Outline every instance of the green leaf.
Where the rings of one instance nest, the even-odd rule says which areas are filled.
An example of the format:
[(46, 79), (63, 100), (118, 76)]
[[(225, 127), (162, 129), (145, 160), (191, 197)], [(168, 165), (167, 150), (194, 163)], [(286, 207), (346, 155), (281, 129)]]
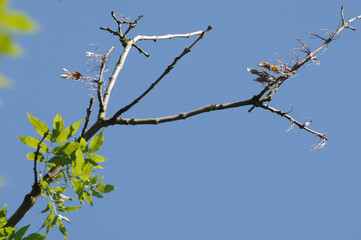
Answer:
[(92, 206), (93, 206), (93, 202), (91, 196), (87, 191), (83, 191), (83, 196), (86, 201)]
[(75, 158), (76, 156), (74, 163), (73, 161), (72, 172), (73, 176), (77, 176), (81, 175), (82, 171), (82, 168), (84, 164), (84, 159), (83, 154), (80, 148), (75, 151)]
[(33, 233), (29, 235), (22, 240), (43, 240), (47, 237), (41, 234), (35, 233)]
[[(43, 154), (39, 152), (38, 155), (37, 162), (45, 162), (45, 158)], [(30, 160), (35, 160), (35, 152), (30, 152), (32, 153), (27, 154), (27, 159)]]
[[(33, 148), (37, 149), (38, 145), (40, 141), (41, 140), (32, 137), (18, 136), (19, 140), (28, 146)], [(43, 141), (42, 146), (40, 149), (40, 151), (46, 153), (48, 152), (48, 148), (46, 144)]]
[(69, 223), (71, 223), (71, 221), (66, 217), (58, 214), (59, 219), (64, 220)]
[(82, 208), (81, 206), (77, 206), (75, 207), (63, 207), (63, 208), (61, 207), (57, 207), (56, 209), (62, 212), (72, 212), (81, 208)]
[(50, 230), (50, 229), (54, 227), (58, 218), (57, 214), (54, 218), (53, 216), (53, 218), (48, 225), (46, 229), (46, 235), (48, 235), (48, 233)]
[(0, 15), (0, 24), (16, 30), (25, 31), (31, 31), (35, 30), (36, 26), (36, 25), (30, 18), (25, 15), (20, 13), (12, 12), (6, 11), (8, 12), (2, 12)]
[(67, 187), (66, 186), (64, 187), (60, 187), (58, 186), (53, 189), (56, 193), (64, 193), (66, 191)]
[(62, 166), (73, 163), (70, 161), (72, 160), (67, 157), (63, 156), (55, 156), (49, 160), (49, 162), (55, 164), (57, 166), (61, 165)]
[(59, 228), (59, 229), (66, 239), (69, 239), (67, 231), (62, 221), (60, 221), (62, 220), (58, 218), (57, 220), (57, 224)]
[(92, 168), (97, 168), (104, 169), (104, 167), (103, 167), (94, 161), (89, 159), (85, 159), (85, 163), (88, 163), (92, 165), (94, 167)]
[[(38, 119), (32, 116), (29, 113), (27, 114), (30, 121), (30, 122), (35, 129), (39, 134), (42, 138), (46, 132), (50, 130), (49, 129), (47, 125), (45, 123)], [(51, 141), (51, 135), (50, 132), (46, 138), (46, 140)]]
[(51, 205), (51, 200), (47, 205), (47, 207), (43, 210), (39, 213), (44, 213), (50, 210), (52, 203)]
[(63, 144), (53, 149), (53, 154), (58, 155), (69, 155), (79, 148), (79, 142), (70, 142)]
[(0, 210), (0, 217), (5, 217), (5, 216), (7, 212), (7, 204), (3, 205), (5, 206)]
[(97, 175), (92, 177), (91, 182), (91, 184), (92, 186), (96, 184), (97, 182), (97, 181), (99, 174), (97, 174)]
[(96, 188), (98, 188), (102, 185), (104, 177), (103, 175), (97, 184)]
[(82, 137), (80, 137), (80, 142), (79, 140), (80, 144), (80, 147), (83, 152), (83, 153), (87, 155), (88, 153), (88, 146), (86, 140)]
[(62, 143), (66, 141), (75, 134), (83, 120), (83, 119), (79, 121), (66, 128), (66, 129), (59, 134), (55, 141), (57, 143)]
[(90, 153), (98, 151), (101, 147), (103, 143), (104, 139), (104, 138), (103, 134), (104, 130), (100, 132), (101, 133), (91, 139), (90, 145), (89, 152)]
[(103, 162), (109, 160), (104, 157), (97, 154), (89, 154), (88, 156), (90, 160), (94, 161), (95, 162)]
[(74, 178), (72, 179), (71, 180), (72, 184), (73, 182), (73, 187), (77, 195), (78, 199), (82, 201), (83, 189), (82, 181)]
[(52, 136), (55, 140), (59, 135), (64, 129), (64, 122), (61, 117), (60, 113), (58, 113), (55, 117), (53, 121), (53, 127)]
[(10, 239), (12, 234), (14, 233), (16, 229), (13, 227), (8, 227), (4, 228), (0, 228), (0, 239), (2, 240), (6, 238), (1, 238), (3, 237), (7, 237), (6, 239)]
[(106, 185), (102, 185), (101, 187), (97, 188), (98, 191), (102, 193), (108, 193), (114, 190), (115, 188), (116, 190), (116, 187), (112, 185), (108, 184), (104, 184)]
[(91, 195), (96, 197), (99, 198), (103, 198), (103, 196), (98, 192), (94, 190), (91, 190)]
[(74, 200), (74, 198), (66, 196), (62, 194), (59, 194), (62, 199), (72, 201)]
[(81, 174), (80, 176), (83, 181), (85, 181), (89, 180), (90, 176), (90, 173), (91, 175), (93, 169), (93, 165), (90, 163), (86, 163), (88, 164), (84, 164), (82, 169)]
[(9, 54), (14, 55), (19, 53), (19, 48), (12, 40), (8, 35), (2, 34), (0, 32), (0, 55), (5, 54)]
[(51, 209), (51, 211), (49, 213), (42, 226), (41, 229), (48, 225), (50, 223), (54, 216), (54, 209)]
[(16, 232), (14, 236), (14, 240), (21, 240), (23, 236), (27, 230), (29, 228), (30, 224), (21, 228)]

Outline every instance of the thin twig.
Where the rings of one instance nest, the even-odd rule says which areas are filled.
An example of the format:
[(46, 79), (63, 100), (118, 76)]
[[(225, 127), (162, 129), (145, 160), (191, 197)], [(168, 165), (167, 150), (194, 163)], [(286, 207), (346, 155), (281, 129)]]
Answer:
[(280, 110), (274, 108), (264, 103), (261, 103), (261, 104), (257, 106), (277, 114), (282, 117), (286, 118), (287, 119), (293, 124), (297, 125), (300, 129), (303, 129), (327, 141), (325, 134), (320, 133), (313, 130), (307, 127), (308, 124), (303, 124), (299, 122), (293, 118), (289, 115), (288, 116), (288, 112), (284, 112)]
[(34, 162), (34, 185), (37, 185), (38, 184), (37, 169), (37, 162), (40, 149), (41, 148), (43, 143), (45, 139), (49, 134), (50, 133), (49, 130), (45, 132), (42, 138), (39, 143), (38, 142), (36, 153), (35, 151)]
[(192, 43), (189, 47), (184, 49), (182, 53), (174, 59), (172, 63), (166, 68), (159, 78), (155, 81), (138, 97), (134, 100), (128, 105), (119, 110), (117, 113), (116, 112), (112, 118), (112, 119), (116, 119), (118, 117), (123, 113), (127, 111), (131, 108), (136, 104), (144, 97), (161, 81), (174, 67), (181, 58), (191, 51), (192, 47), (200, 40), (204, 37), (206, 33), (212, 29), (213, 28), (209, 26), (206, 30), (201, 33), (197, 40)]
[(84, 138), (84, 135), (88, 126), (90, 120), (90, 116), (92, 112), (92, 106), (94, 102), (94, 98), (91, 98), (90, 100), (89, 107), (87, 109), (87, 115), (86, 117), (84, 126), (82, 130), (81, 136)]

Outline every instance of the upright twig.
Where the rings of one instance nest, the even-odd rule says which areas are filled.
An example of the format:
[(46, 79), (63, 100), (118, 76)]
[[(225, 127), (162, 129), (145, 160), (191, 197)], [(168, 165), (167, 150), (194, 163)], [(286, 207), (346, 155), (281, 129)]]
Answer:
[(38, 142), (36, 153), (35, 151), (34, 162), (34, 169), (33, 167), (34, 173), (34, 185), (37, 185), (38, 184), (37, 169), (37, 162), (39, 154), (39, 152), (45, 139), (49, 134), (49, 130), (45, 132), (42, 138), (39, 143)]
[(82, 130), (81, 136), (84, 138), (84, 135), (88, 126), (90, 120), (90, 116), (92, 112), (92, 106), (94, 102), (94, 98), (91, 98), (90, 100), (89, 107), (87, 109), (87, 114), (85, 120), (84, 126)]
[(191, 51), (191, 50), (196, 43), (200, 41), (204, 37), (206, 33), (212, 29), (213, 28), (209, 26), (206, 30), (202, 32), (198, 38), (187, 48), (185, 48), (181, 54), (174, 59), (172, 63), (168, 66), (160, 76), (160, 77), (153, 82), (143, 93), (129, 104), (116, 112), (112, 118), (114, 120), (118, 117), (123, 113), (127, 111), (131, 108), (136, 104), (152, 90), (167, 74), (171, 71), (181, 58)]

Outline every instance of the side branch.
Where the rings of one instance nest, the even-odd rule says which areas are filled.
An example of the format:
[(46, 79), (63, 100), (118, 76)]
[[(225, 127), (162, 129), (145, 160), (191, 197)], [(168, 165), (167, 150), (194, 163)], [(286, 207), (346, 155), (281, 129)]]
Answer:
[[(323, 43), (319, 48), (312, 52), (311, 51), (307, 52), (307, 54), (302, 60), (295, 63), (289, 70), (289, 74), (284, 74), (278, 77), (275, 81), (275, 83), (265, 98), (269, 101), (271, 100), (273, 96), (281, 85), (299, 69), (306, 63), (311, 60), (315, 58), (317, 53), (319, 53), (323, 48), (327, 47), (329, 43), (333, 41), (345, 28), (349, 28), (353, 30), (356, 30), (352, 27), (348, 25), (357, 19), (361, 19), (361, 15), (358, 16), (351, 19), (347, 21), (344, 20), (343, 15), (343, 7), (341, 7), (341, 11), (342, 25), (339, 27), (337, 29), (328, 39), (325, 39)], [(271, 88), (267, 85), (264, 89), (259, 95), (260, 98)]]
[(307, 127), (309, 124), (310, 126), (310, 122), (303, 124), (299, 122), (293, 118), (286, 112), (276, 109), (264, 103), (262, 103), (257, 106), (270, 111), (277, 114), (278, 115), (287, 119), (292, 123), (291, 128), (292, 128), (294, 124), (298, 126), (301, 129), (303, 129), (317, 136), (321, 139), (324, 144), (321, 146), (319, 146), (319, 148), (323, 147), (325, 144), (327, 140), (325, 134), (320, 133), (313, 130)]
[[(181, 58), (191, 51), (191, 50), (196, 43), (204, 37), (206, 33), (212, 29), (213, 28), (209, 26), (204, 32), (200, 31), (188, 34), (183, 34), (185, 35), (190, 36), (198, 34), (200, 34), (200, 35), (197, 40), (192, 43), (188, 48), (184, 49), (182, 53), (177, 57), (173, 60), (173, 61), (165, 70), (157, 80), (151, 84), (149, 88), (144, 91), (141, 95), (134, 100), (128, 105), (124, 107), (117, 112), (116, 112), (112, 118), (112, 119), (116, 119), (118, 117), (123, 113), (127, 111), (131, 108), (136, 104), (144, 97), (162, 80), (174, 67)], [(182, 34), (178, 34), (178, 35), (182, 35)]]
[(105, 121), (106, 126), (113, 125), (137, 125), (152, 124), (154, 125), (162, 123), (174, 121), (181, 120), (207, 112), (221, 110), (230, 108), (234, 108), (248, 105), (252, 105), (256, 104), (254, 98), (250, 99), (228, 103), (212, 105), (207, 105), (203, 107), (189, 111), (184, 113), (180, 113), (175, 115), (163, 117), (156, 118), (140, 119), (130, 118), (132, 119), (124, 118), (109, 119)]

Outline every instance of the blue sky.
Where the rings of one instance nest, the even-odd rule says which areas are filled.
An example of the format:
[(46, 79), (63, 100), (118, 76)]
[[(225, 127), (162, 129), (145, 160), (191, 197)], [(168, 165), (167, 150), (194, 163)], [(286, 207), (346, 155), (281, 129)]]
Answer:
[[(287, 81), (277, 93), (270, 105), (285, 111), (293, 108), (291, 115), (301, 121), (313, 117), (312, 129), (327, 133), (329, 141), (322, 150), (310, 151), (312, 145), (318, 141), (317, 137), (296, 128), (286, 133), (290, 122), (260, 108), (248, 113), (248, 107), (207, 113), (185, 120), (153, 126), (115, 126), (105, 129), (105, 141), (100, 153), (110, 160), (104, 164), (105, 182), (117, 186), (116, 190), (95, 202), (94, 207), (86, 206), (74, 213), (67, 214), (73, 224), (66, 225), (71, 239), (165, 239), (169, 240), (188, 239), (243, 239), (252, 240), (275, 239), (279, 240), (324, 239), (360, 239), (361, 207), (360, 111), (359, 106), (361, 81), (358, 73), (361, 35), (361, 21), (352, 24), (357, 31), (345, 30), (320, 58), (320, 65), (302, 67), (297, 76)], [(13, 80), (13, 88), (1, 90), (1, 170), (4, 184), (0, 189), (0, 204), (8, 203), (8, 213), (12, 214), (30, 190), (33, 182), (32, 162), (26, 160), (26, 154), (32, 150), (21, 143), (16, 136), (37, 136), (26, 117), (27, 112), (51, 125), (53, 117), (60, 112), (67, 125), (84, 118), (91, 92), (85, 84), (60, 78), (64, 68), (83, 72), (87, 70), (85, 52), (95, 50), (90, 44), (94, 42), (104, 53), (114, 44), (117, 48), (111, 53), (109, 65), (111, 69), (122, 49), (117, 38), (99, 29), (100, 25), (116, 29), (109, 12), (114, 11), (134, 19), (144, 13), (144, 17), (131, 34), (158, 35), (205, 30), (210, 24), (213, 28), (158, 86), (147, 97), (124, 116), (138, 118), (156, 117), (176, 114), (209, 104), (225, 103), (250, 98), (263, 88), (245, 68), (256, 67), (257, 62), (275, 60), (274, 51), (287, 59), (288, 50), (296, 47), (294, 39), (289, 35), (300, 35), (314, 50), (320, 44), (319, 40), (310, 38), (300, 31), (305, 30), (317, 33), (322, 28), (335, 29), (340, 21), (340, 6), (345, 5), (345, 19), (361, 14), (361, 1), (281, 1), (160, 1), (103, 1), (35, 0), (11, 2), (12, 8), (24, 10), (39, 23), (39, 31), (35, 34), (16, 37), (24, 52), (22, 58), (1, 59), (1, 71)], [(194, 38), (139, 43), (152, 57), (146, 58), (133, 49), (129, 56), (111, 96), (108, 115), (128, 103), (153, 82), (179, 53), (192, 42)], [(40, 199), (18, 226), (22, 226), (32, 223), (33, 232), (39, 228), (45, 216), (38, 213), (47, 203)], [(63, 239), (58, 230), (54, 228), (49, 239)]]

